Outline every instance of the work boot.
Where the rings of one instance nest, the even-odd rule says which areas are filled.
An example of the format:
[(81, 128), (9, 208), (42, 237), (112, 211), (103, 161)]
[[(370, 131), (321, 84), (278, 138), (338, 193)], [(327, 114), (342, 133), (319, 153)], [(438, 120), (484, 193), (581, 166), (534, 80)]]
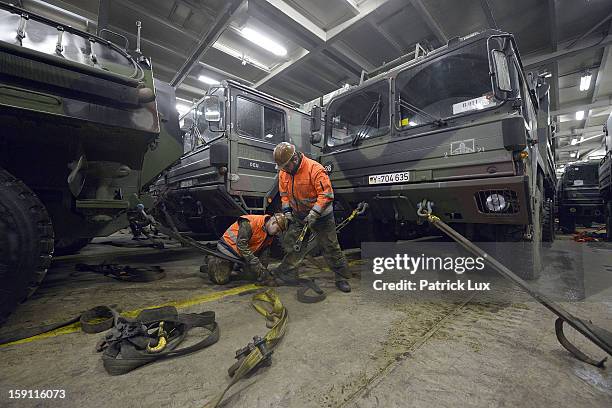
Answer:
[(347, 293), (351, 292), (351, 287), (348, 281), (346, 280), (339, 280), (335, 282), (337, 289), (345, 293)]

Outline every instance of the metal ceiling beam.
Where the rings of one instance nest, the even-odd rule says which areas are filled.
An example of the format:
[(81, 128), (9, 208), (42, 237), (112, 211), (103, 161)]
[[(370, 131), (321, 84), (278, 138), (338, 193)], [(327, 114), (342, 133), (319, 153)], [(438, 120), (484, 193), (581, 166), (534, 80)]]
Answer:
[(352, 28), (359, 22), (381, 7), (385, 4), (391, 0), (370, 0), (361, 4), (359, 10), (359, 14), (340, 24), (327, 31), (326, 41), (329, 42), (336, 37), (341, 35), (347, 32)]
[(602, 48), (612, 43), (612, 34), (608, 34), (605, 38), (593, 39), (590, 44), (584, 44), (579, 46), (575, 46), (570, 49), (565, 48), (570, 43), (567, 42), (559, 44), (559, 50), (555, 52), (535, 53), (525, 54), (522, 58), (525, 69), (529, 69), (547, 65), (558, 60), (569, 57), (587, 50), (594, 50)]
[(560, 109), (550, 112), (550, 116), (556, 116), (569, 114), (573, 114), (577, 111), (581, 110), (585, 110), (585, 112), (590, 109), (607, 107), (612, 105), (612, 95), (602, 97), (601, 95), (596, 102), (588, 103), (580, 103), (568, 105), (565, 106)]
[(601, 125), (597, 126), (592, 126), (580, 129), (571, 129), (564, 131), (556, 132), (555, 137), (561, 137), (572, 136), (581, 135), (587, 133), (602, 132), (603, 126), (604, 125)]
[(285, 71), (300, 60), (310, 53), (307, 50), (303, 49), (296, 55), (291, 59), (273, 69), (272, 71), (263, 78), (255, 83), (253, 87), (258, 88), (265, 84), (278, 75)]
[(381, 26), (381, 22), (373, 22), (370, 20), (368, 20), (368, 23), (388, 42), (393, 46), (400, 55), (405, 53), (405, 51), (401, 45), (387, 32)]
[(340, 41), (336, 41), (335, 43), (331, 45), (331, 48), (336, 51), (340, 54), (343, 55), (353, 62), (357, 63), (358, 66), (367, 71), (370, 71), (376, 68), (376, 66), (368, 61), (362, 56), (358, 52), (354, 51), (351, 47)]
[(241, 5), (244, 0), (228, 0), (223, 10), (219, 14), (209, 29), (196, 45), (183, 65), (179, 69), (173, 79), (171, 80), (170, 85), (174, 87), (178, 86), (184, 79), (205, 53), (219, 37), (228, 25), (232, 16)]
[(498, 26), (489, 3), (488, 0), (480, 0), (482, 9), (484, 14), (487, 21), (488, 27), (496, 29), (498, 29)]
[(173, 23), (166, 19), (159, 16), (153, 14), (147, 9), (136, 4), (131, 0), (118, 2), (123, 6), (135, 12), (140, 16), (143, 16), (154, 21), (154, 22), (163, 26), (171, 29), (180, 34), (189, 38), (194, 41), (198, 41), (200, 39), (197, 35), (190, 32), (183, 27)]
[(417, 11), (431, 31), (442, 45), (446, 44), (448, 42), (448, 38), (438, 23), (433, 17), (421, 0), (409, 0), (413, 6)]

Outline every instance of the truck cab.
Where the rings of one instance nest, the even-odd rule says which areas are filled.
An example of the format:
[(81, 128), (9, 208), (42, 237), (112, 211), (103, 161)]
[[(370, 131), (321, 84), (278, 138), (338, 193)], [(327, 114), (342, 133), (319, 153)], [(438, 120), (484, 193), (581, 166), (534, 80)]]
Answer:
[(599, 162), (595, 161), (576, 163), (569, 164), (565, 167), (558, 192), (559, 212), (559, 221), (561, 229), (568, 233), (574, 233), (576, 224), (580, 224), (586, 227), (590, 227), (593, 222), (604, 222), (604, 206), (602, 198), (600, 194), (598, 182), (598, 172)]
[[(377, 75), (331, 100), (325, 109), (321, 163), (329, 170), (336, 199), (336, 208), (340, 215), (365, 199), (370, 205), (370, 226), (359, 229), (367, 234), (358, 240), (389, 240), (410, 238), (422, 232), (418, 223), (417, 206), (423, 199), (434, 201), (434, 213), (472, 239), (498, 241), (510, 237), (514, 240), (535, 240), (538, 246), (542, 239), (552, 240), (552, 214), (555, 186), (553, 131), (548, 116), (548, 92), (543, 77), (525, 74), (513, 35), (493, 30), (450, 41), (448, 45)], [(318, 135), (313, 135), (313, 142), (319, 141)]]
[(294, 143), (298, 149), (311, 157), (316, 157), (319, 150), (308, 143), (311, 129), (310, 116), (283, 101), (233, 81), (224, 81), (220, 86), (209, 89), (206, 96), (197, 102), (185, 118), (184, 153), (179, 162), (167, 171), (155, 186), (156, 193), (172, 215), (174, 222), (180, 230), (219, 235), (238, 215), (268, 212), (279, 206), (277, 170), (272, 155), (275, 145), (283, 141)]

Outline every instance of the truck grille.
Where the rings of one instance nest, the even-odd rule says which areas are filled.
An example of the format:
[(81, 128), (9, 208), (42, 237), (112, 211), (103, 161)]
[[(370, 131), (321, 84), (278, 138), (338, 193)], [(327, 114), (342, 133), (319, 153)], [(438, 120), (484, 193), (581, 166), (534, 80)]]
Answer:
[[(516, 214), (520, 211), (519, 200), (515, 191), (505, 189), (503, 190), (485, 190), (476, 192), (474, 196), (478, 210), (483, 214), (500, 215), (509, 215)], [(496, 210), (496, 208), (500, 208), (502, 203), (504, 204), (502, 209)]]

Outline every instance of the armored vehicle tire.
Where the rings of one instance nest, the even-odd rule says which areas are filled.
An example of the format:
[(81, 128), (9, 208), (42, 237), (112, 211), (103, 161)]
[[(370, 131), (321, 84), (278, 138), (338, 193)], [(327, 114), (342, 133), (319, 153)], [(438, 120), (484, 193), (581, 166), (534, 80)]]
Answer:
[(68, 238), (61, 238), (55, 241), (55, 246), (54, 255), (58, 256), (74, 254), (79, 252), (83, 248), (90, 243), (93, 238), (76, 238), (72, 239)]
[(0, 326), (19, 303), (33, 294), (44, 277), (50, 264), (53, 252), (53, 230), (50, 218), (43, 204), (33, 192), (22, 182), (18, 180), (5, 170), (0, 169)]
[(549, 199), (544, 202), (542, 210), (543, 211), (542, 218), (542, 241), (550, 243), (554, 241), (555, 237), (554, 212), (554, 205), (552, 200)]

